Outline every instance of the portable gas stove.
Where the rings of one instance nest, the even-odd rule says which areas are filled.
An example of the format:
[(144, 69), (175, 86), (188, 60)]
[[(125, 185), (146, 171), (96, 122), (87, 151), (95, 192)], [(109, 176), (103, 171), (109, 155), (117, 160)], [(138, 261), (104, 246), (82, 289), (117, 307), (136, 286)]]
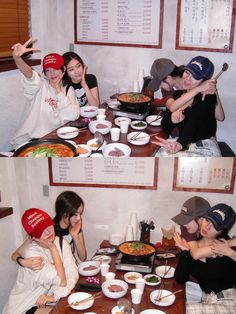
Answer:
[(149, 115), (149, 110), (148, 110), (145, 112), (140, 113), (138, 112), (131, 112), (126, 110), (125, 111), (123, 107), (122, 109), (118, 108), (121, 106), (118, 106), (118, 107), (112, 110), (113, 115), (118, 116), (127, 117), (131, 119), (139, 120), (143, 120), (145, 117)]
[(141, 272), (146, 273), (151, 273), (153, 268), (155, 256), (154, 253), (152, 256), (143, 258), (142, 261), (133, 261), (130, 259), (128, 259), (120, 253), (117, 257), (115, 264), (116, 269), (120, 270), (133, 271)]

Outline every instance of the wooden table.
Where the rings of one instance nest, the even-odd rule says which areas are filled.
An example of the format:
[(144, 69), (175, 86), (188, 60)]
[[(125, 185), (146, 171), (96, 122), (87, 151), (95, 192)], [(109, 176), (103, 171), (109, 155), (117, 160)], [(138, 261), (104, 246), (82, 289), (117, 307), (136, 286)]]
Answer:
[[(167, 314), (185, 314), (185, 286), (177, 283), (173, 277), (168, 279), (164, 279), (165, 284), (164, 289), (171, 291), (176, 291), (180, 289), (184, 290), (176, 295), (176, 299), (173, 305), (165, 307), (158, 306), (153, 304), (150, 300), (150, 293), (154, 290), (158, 289), (158, 286), (145, 286), (144, 292), (142, 298), (141, 304), (137, 305), (132, 305), (135, 311), (135, 314), (137, 314), (146, 309), (157, 309), (166, 313)], [(91, 308), (82, 311), (78, 311), (73, 309), (68, 306), (67, 298), (62, 298), (52, 310), (49, 314), (67, 314), (80, 313), (93, 312), (99, 314), (103, 313), (106, 314), (110, 314), (113, 307), (117, 306), (117, 299), (111, 299), (103, 295), (101, 298), (95, 300), (94, 304)], [(112, 259), (110, 269), (110, 271), (114, 271), (116, 274), (116, 279), (124, 280), (124, 275), (126, 271), (115, 270), (115, 263), (116, 255), (111, 255)], [(131, 301), (131, 295), (130, 291), (135, 287), (133, 284), (129, 284), (128, 293), (124, 297)], [(176, 266), (176, 260), (170, 259), (168, 265)], [(87, 277), (80, 276), (79, 283), (85, 283)], [(155, 262), (155, 267), (161, 264), (163, 264), (166, 262), (157, 260)], [(109, 241), (103, 241), (100, 247), (107, 247), (106, 243)], [(99, 273), (96, 277), (100, 278), (101, 282), (105, 280)], [(88, 293), (94, 294), (94, 292), (90, 292)]]
[[(127, 141), (127, 134), (121, 134), (119, 141), (119, 143), (122, 143), (127, 145), (130, 146), (131, 150), (131, 157), (153, 157), (159, 149), (160, 147), (150, 142), (148, 144), (140, 146), (135, 145), (131, 144)], [(88, 140), (94, 138), (94, 136), (88, 129), (84, 130), (82, 130), (77, 137), (72, 139), (74, 141), (79, 144), (86, 144)], [(148, 133), (150, 135), (158, 132), (160, 137), (166, 138), (166, 134), (162, 129), (161, 127), (153, 126), (148, 126), (144, 131)], [(112, 110), (108, 107), (106, 110), (106, 120), (108, 120), (112, 122), (113, 126), (115, 126), (114, 121), (114, 120), (117, 116), (112, 115)], [(55, 130), (41, 138), (42, 139), (58, 139), (57, 132), (57, 130)], [(111, 133), (104, 135), (104, 139), (105, 139), (107, 143), (112, 143), (110, 134)], [(134, 131), (130, 126), (128, 132), (128, 133)], [(81, 121), (83, 118), (80, 117), (78, 121)], [(68, 125), (69, 123), (65, 124)]]

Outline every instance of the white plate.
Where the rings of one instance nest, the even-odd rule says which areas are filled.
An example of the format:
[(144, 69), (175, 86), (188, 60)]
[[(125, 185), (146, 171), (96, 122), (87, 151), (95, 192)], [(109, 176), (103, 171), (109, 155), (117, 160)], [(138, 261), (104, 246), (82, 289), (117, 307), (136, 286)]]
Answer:
[(79, 129), (75, 127), (71, 127), (67, 126), (69, 127), (62, 127), (57, 130), (57, 136), (63, 139), (71, 139), (77, 137), (79, 133)]
[[(147, 127), (147, 123), (145, 121), (135, 120), (136, 121), (132, 121), (131, 126), (133, 129), (138, 130), (140, 131), (145, 129)], [(136, 126), (136, 124), (140, 123), (138, 124), (142, 123), (142, 126)]]
[(140, 314), (165, 314), (165, 312), (159, 310), (153, 309), (149, 309), (145, 310), (139, 313)]
[(120, 122), (123, 121), (127, 121), (129, 124), (130, 126), (131, 120), (132, 119), (125, 117), (118, 117), (114, 119), (114, 123), (118, 126), (120, 126)]
[[(119, 306), (116, 306), (112, 308), (112, 312), (110, 313), (114, 314), (118, 314), (121, 313), (118, 307)], [(132, 312), (130, 313), (135, 314), (135, 312), (133, 308), (132, 307)]]
[(112, 109), (117, 109), (120, 104), (120, 102), (116, 100), (111, 100), (113, 101), (108, 102), (108, 107)]
[(67, 140), (65, 141), (75, 146), (78, 144), (74, 141), (70, 140)]
[[(131, 153), (131, 149), (128, 145), (121, 143), (111, 143), (106, 145), (102, 148), (102, 152), (104, 157), (108, 157), (113, 158), (111, 157), (120, 158), (129, 157)], [(115, 155), (109, 155), (111, 154), (117, 154)]]
[(171, 291), (166, 290), (162, 290), (160, 297), (168, 296), (170, 293), (171, 295), (159, 301), (155, 301), (155, 300), (158, 296), (158, 294), (160, 290), (155, 290), (151, 292), (150, 297), (151, 302), (155, 304), (155, 305), (162, 306), (169, 306), (173, 304), (176, 298), (174, 294), (172, 294), (171, 293)]
[(92, 118), (96, 116), (98, 112), (98, 108), (95, 106), (88, 106), (90, 105), (86, 106), (80, 107), (80, 115), (83, 117), (88, 118)]
[[(137, 130), (137, 132), (132, 132), (127, 135), (127, 139), (129, 143), (136, 145), (143, 145), (147, 144), (150, 140), (150, 136), (146, 133), (144, 132), (140, 132), (140, 134)], [(135, 138), (137, 139), (131, 140), (131, 138), (136, 134), (139, 133), (139, 135)]]
[(124, 274), (124, 277), (125, 281), (131, 284), (135, 284), (135, 280), (138, 278), (142, 278), (143, 277), (141, 273), (135, 272), (128, 272)]
[(71, 294), (68, 298), (68, 302), (71, 308), (75, 309), (76, 310), (82, 310), (86, 309), (91, 308), (94, 302), (94, 298), (93, 298), (90, 300), (80, 303), (82, 304), (74, 305), (70, 304), (73, 303), (77, 301), (82, 301), (82, 300), (87, 298), (93, 295), (90, 294), (85, 292), (78, 292)]
[[(168, 266), (162, 265), (164, 266), (159, 266), (155, 268), (155, 271), (157, 275), (163, 278), (170, 278), (174, 277), (175, 268), (171, 267), (167, 265)], [(166, 275), (164, 277), (164, 275), (166, 271), (168, 271)]]
[[(162, 117), (159, 119), (155, 121), (154, 121), (157, 117), (157, 115), (151, 115), (146, 117), (146, 122), (152, 126), (160, 126), (161, 124)], [(155, 122), (152, 122), (153, 121)]]
[[(86, 157), (90, 156), (91, 152), (92, 152), (92, 148), (88, 145), (84, 144), (77, 144), (75, 145), (76, 149), (76, 153), (79, 153), (80, 154), (76, 157)], [(77, 149), (80, 148), (83, 150), (85, 150), (88, 152), (80, 153), (79, 151), (77, 152)]]
[[(156, 286), (160, 284), (161, 282), (161, 277), (155, 274), (148, 274), (144, 276), (144, 278), (146, 281), (146, 285), (152, 286)], [(148, 282), (147, 279), (148, 278), (150, 277), (155, 277), (159, 280), (156, 282)]]
[(99, 261), (101, 263), (106, 263), (110, 264), (111, 260), (111, 257), (106, 255), (95, 255), (92, 259), (92, 260)]
[[(94, 139), (90, 139), (87, 143), (88, 146), (91, 147), (92, 150), (95, 151), (96, 151), (97, 147), (98, 147), (97, 144), (97, 139), (93, 138)], [(99, 150), (101, 150), (107, 143), (105, 140), (102, 146), (101, 146)], [(96, 143), (96, 147), (95, 145)]]

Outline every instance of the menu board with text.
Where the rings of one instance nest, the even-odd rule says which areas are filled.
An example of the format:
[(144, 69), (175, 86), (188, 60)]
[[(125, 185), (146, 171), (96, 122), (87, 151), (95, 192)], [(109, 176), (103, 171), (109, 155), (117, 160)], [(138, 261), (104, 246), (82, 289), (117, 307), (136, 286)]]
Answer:
[(176, 33), (176, 49), (203, 50), (225, 52), (232, 52), (233, 45), (234, 27), (235, 12), (234, 11), (234, 0), (178, 0), (177, 32)]
[(162, 42), (163, 14), (164, 0), (74, 0), (75, 12), (75, 43), (84, 44), (110, 45), (127, 46), (136, 46), (161, 48)]
[(201, 157), (181, 157), (175, 159), (175, 165), (173, 183), (173, 190), (196, 191), (204, 192), (227, 193), (233, 193), (234, 189), (235, 176), (236, 170), (236, 158), (230, 157), (213, 157), (209, 158)]
[(88, 186), (97, 187), (110, 187), (129, 188), (152, 189), (157, 189), (157, 174), (158, 158), (146, 158), (55, 158), (49, 159), (49, 173), (50, 185)]

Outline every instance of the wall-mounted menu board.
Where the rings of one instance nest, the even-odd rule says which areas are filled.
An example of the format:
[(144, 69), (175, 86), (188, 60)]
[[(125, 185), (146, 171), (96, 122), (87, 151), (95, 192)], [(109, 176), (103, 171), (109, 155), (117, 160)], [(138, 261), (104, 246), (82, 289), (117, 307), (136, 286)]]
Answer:
[(221, 52), (232, 52), (233, 43), (235, 16), (234, 0), (178, 0), (177, 28), (176, 37), (176, 49), (193, 50), (203, 50)]
[(49, 175), (50, 185), (57, 186), (78, 186), (120, 188), (157, 189), (157, 178), (158, 158), (146, 158), (53, 158), (49, 158)]
[(209, 158), (201, 157), (182, 157), (178, 158), (175, 158), (174, 174), (173, 181), (173, 190), (182, 191), (196, 191), (203, 192), (226, 193), (233, 193), (234, 189), (235, 176), (236, 172), (236, 158), (230, 157), (213, 157)]
[(162, 44), (163, 14), (164, 0), (74, 0), (75, 32), (75, 43), (83, 44), (106, 45), (128, 46), (157, 48), (161, 48)]

